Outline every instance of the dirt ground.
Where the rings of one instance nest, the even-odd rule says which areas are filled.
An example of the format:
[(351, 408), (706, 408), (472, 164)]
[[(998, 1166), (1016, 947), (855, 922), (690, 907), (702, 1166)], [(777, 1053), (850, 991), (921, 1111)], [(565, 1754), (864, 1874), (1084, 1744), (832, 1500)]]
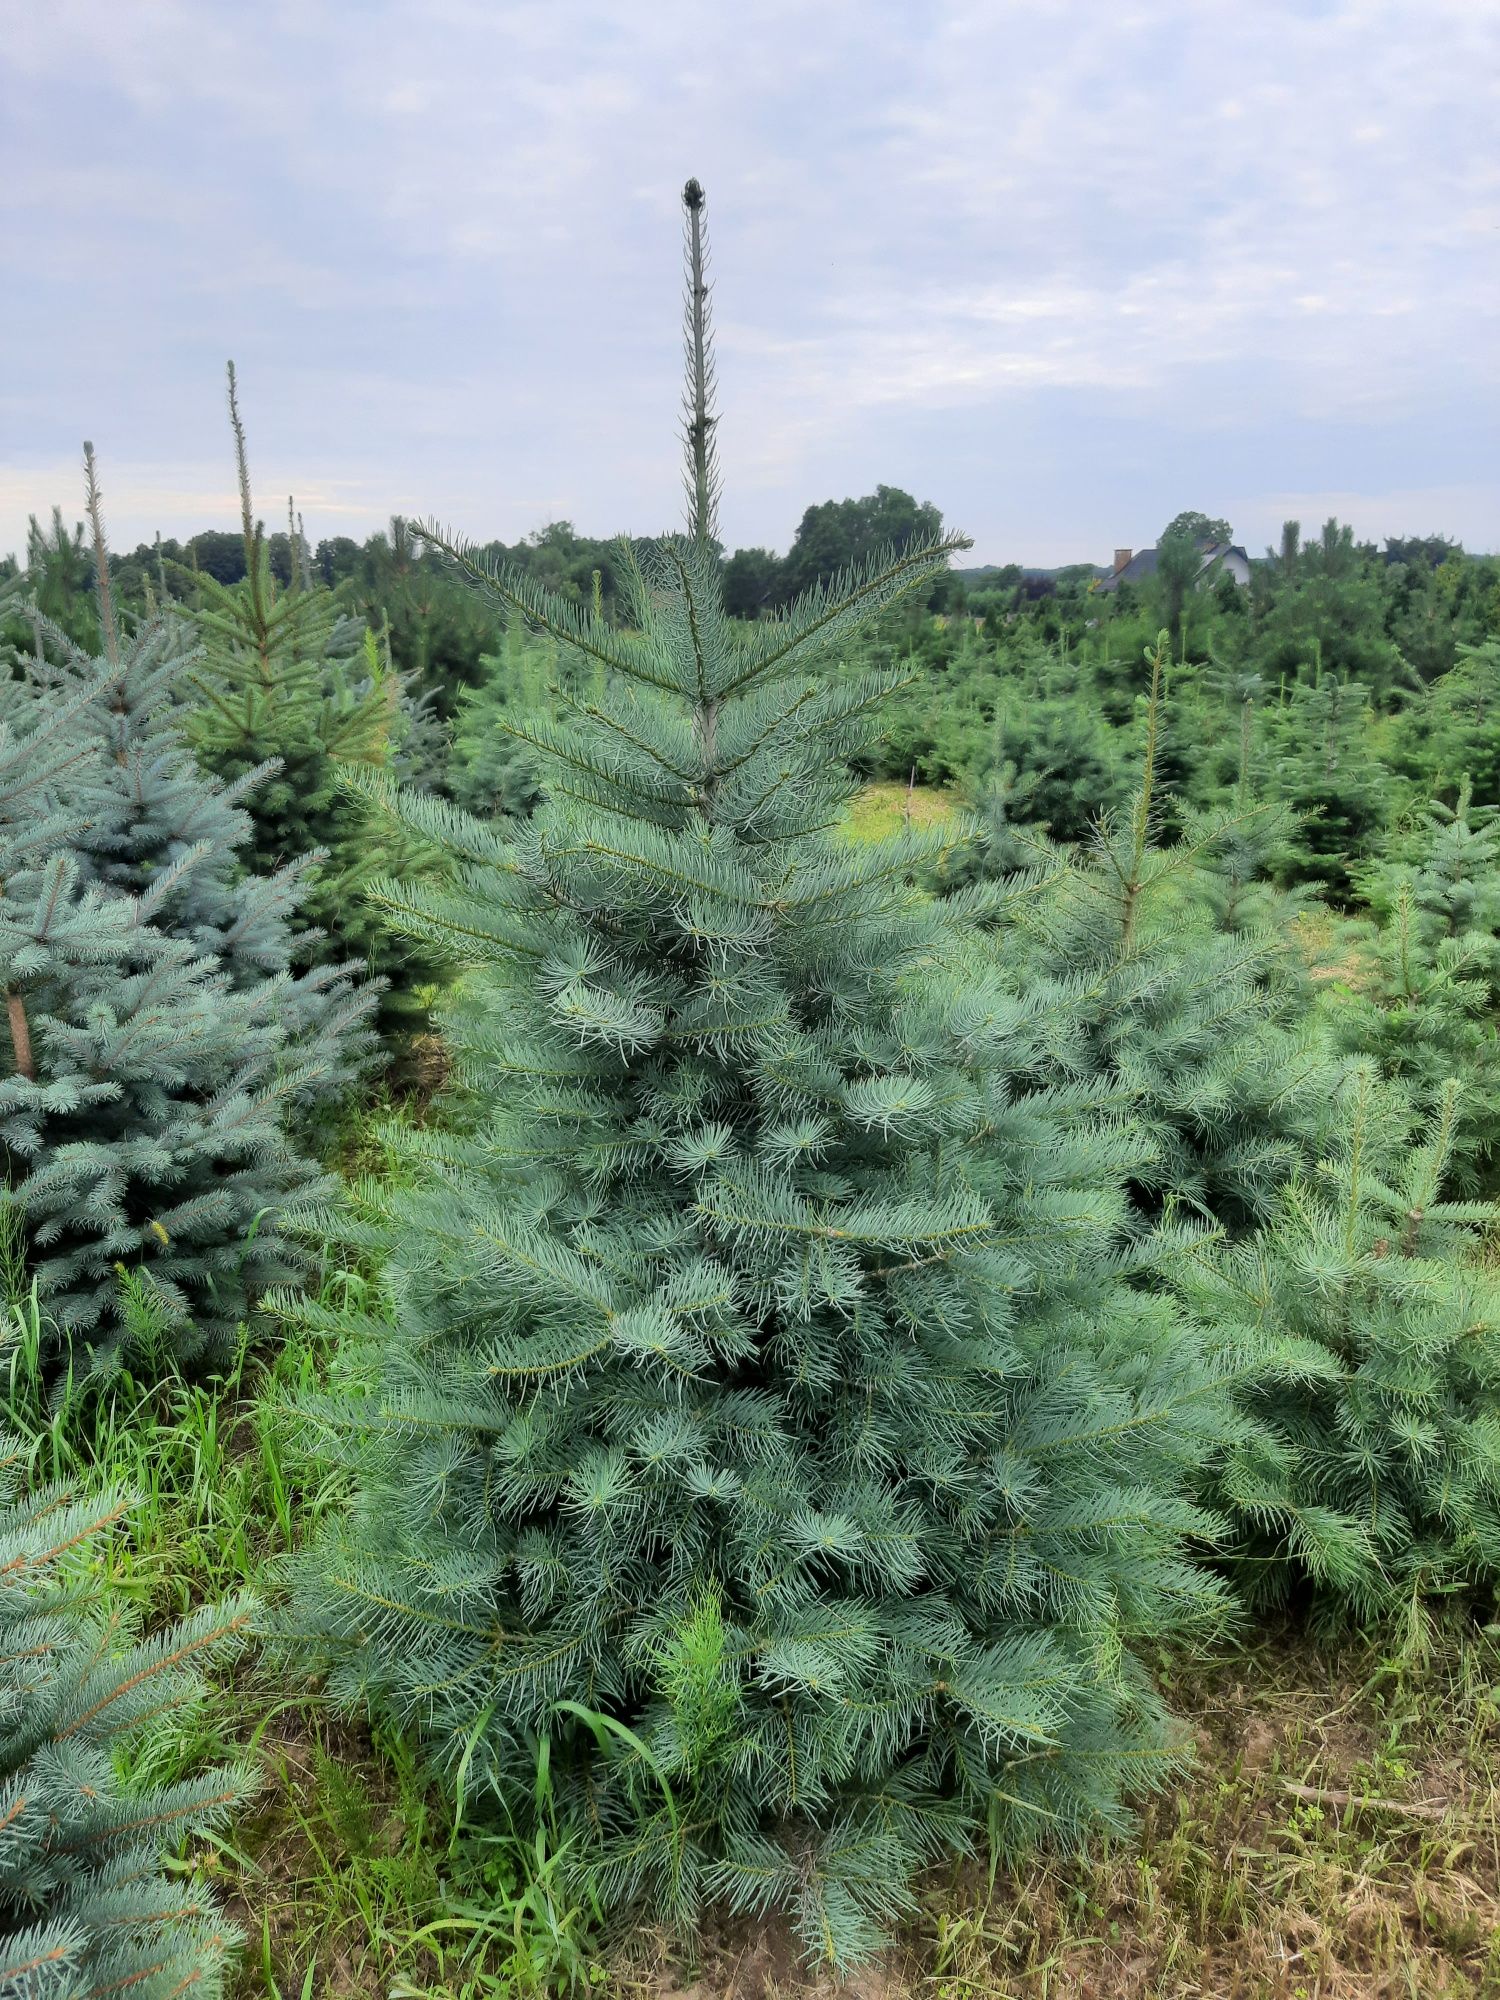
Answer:
[[(1190, 1779), (1145, 1806), (1137, 1833), (1081, 1859), (1040, 1858), (995, 1878), (972, 1866), (924, 1885), (922, 1916), (884, 1963), (862, 1971), (842, 1989), (848, 2000), (1393, 2000), (1500, 2000), (1500, 1840), (1495, 1773), (1500, 1737), (1500, 1655), (1490, 1637), (1472, 1633), (1403, 1668), (1358, 1647), (1336, 1655), (1270, 1639), (1213, 1668), (1175, 1661), (1167, 1674), (1199, 1755)], [(239, 1920), (251, 1934), (239, 1994), (344, 2000), (466, 2000), (572, 1990), (627, 2000), (788, 2000), (840, 1990), (801, 1972), (795, 1942), (780, 1928), (737, 1926), (712, 1939), (695, 1965), (653, 1935), (606, 1939), (580, 1928), (575, 1950), (532, 1939), (525, 1949), (465, 1948), (462, 1923), (483, 1932), (472, 1886), (457, 1904), (441, 1882), (441, 1858), (418, 1853), (440, 1839), (407, 1775), (405, 1795), (363, 1739), (311, 1744), (286, 1733), (272, 1741), (273, 1786), (248, 1842), (260, 1851), (240, 1887)], [(315, 1803), (332, 1769), (346, 1773), (338, 1800)], [(435, 1925), (423, 1898), (451, 1906)]]

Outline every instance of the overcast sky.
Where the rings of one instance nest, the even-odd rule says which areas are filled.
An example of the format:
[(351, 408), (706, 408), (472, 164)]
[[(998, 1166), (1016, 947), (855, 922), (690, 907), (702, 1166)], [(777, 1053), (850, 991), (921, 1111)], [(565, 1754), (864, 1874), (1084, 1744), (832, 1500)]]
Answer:
[(370, 533), (395, 510), (510, 539), (557, 517), (596, 534), (676, 525), (680, 184), (692, 172), (707, 185), (715, 268), (727, 543), (786, 546), (806, 503), (891, 483), (911, 488), (975, 538), (975, 560), (1074, 561), (1148, 543), (1180, 506), (1224, 514), (1256, 553), (1290, 512), (1312, 526), (1333, 511), (1363, 534), (1446, 531), (1475, 548), (1500, 548), (1500, 0), (384, 0), (0, 0), (0, 161), (6, 269), (0, 335), (0, 552), (22, 544), (28, 512), (78, 508), (80, 439), (95, 440), (115, 546), (235, 519), (222, 364), (237, 359), (259, 507), (274, 522), (294, 489), (310, 535)]

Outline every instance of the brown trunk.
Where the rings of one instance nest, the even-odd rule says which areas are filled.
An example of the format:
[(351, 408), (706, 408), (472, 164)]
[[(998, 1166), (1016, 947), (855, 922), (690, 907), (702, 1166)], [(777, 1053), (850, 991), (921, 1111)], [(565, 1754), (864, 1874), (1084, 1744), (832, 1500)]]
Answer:
[(9, 1026), (14, 1052), (16, 1073), (34, 1081), (35, 1069), (29, 1028), (23, 996), (19, 993), (7, 987), (5, 995)]

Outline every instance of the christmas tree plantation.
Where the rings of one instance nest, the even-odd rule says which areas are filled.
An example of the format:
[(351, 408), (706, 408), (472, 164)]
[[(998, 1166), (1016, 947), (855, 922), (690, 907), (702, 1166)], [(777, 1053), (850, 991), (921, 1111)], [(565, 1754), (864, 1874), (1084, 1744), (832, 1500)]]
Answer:
[(689, 1921), (708, 1904), (790, 1911), (810, 1957), (845, 1965), (875, 1948), (924, 1861), (992, 1838), (1002, 1846), (1084, 1835), (1171, 1768), (1175, 1740), (1132, 1645), (1219, 1614), (1220, 1587), (1185, 1551), (1215, 1526), (1181, 1495), (1228, 1423), (1221, 1383), (1198, 1335), (1165, 1298), (1129, 1283), (1161, 1247), (1133, 1233), (1122, 1178), (1141, 1158), (1131, 1133), (1089, 1113), (1087, 1091), (1026, 1087), (1050, 1024), (1002, 975), (974, 917), (994, 888), (935, 901), (914, 885), (955, 836), (945, 829), (860, 848), (836, 836), (848, 759), (888, 683), (832, 671), (847, 636), (945, 563), (952, 541), (894, 550), (752, 627), (726, 619), (712, 538), (716, 481), (700, 189), (688, 183), (688, 534), (621, 552), (622, 630), (447, 545), (480, 592), (557, 643), (575, 689), (571, 726), (514, 724), (550, 772), (542, 806), (513, 836), (422, 798), (387, 799), (403, 822), (453, 855), (446, 884), (384, 887), (382, 905), (416, 935), (473, 966), (447, 1024), (465, 1088), (457, 1130), (409, 1136), (399, 1182), (350, 1233), (384, 1254), (388, 1317), (303, 1311), (369, 1346), (369, 1392), (321, 1408), (356, 1472), (353, 1507), (303, 1565), (299, 1617), (320, 1636), (336, 1692), (416, 1722), (469, 1799), (492, 1790), (525, 1815), (541, 1737), (568, 1823), (568, 1855), (604, 1901)]

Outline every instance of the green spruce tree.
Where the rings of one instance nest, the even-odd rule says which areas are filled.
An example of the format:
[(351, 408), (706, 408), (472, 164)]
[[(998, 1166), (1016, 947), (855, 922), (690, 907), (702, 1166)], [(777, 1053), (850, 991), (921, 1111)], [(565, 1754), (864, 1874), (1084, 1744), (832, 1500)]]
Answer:
[(450, 559), (492, 603), (538, 629), (602, 689), (566, 729), (544, 720), (525, 731), (550, 774), (542, 806), (514, 835), (418, 797), (391, 806), (456, 856), (450, 885), (385, 888), (385, 909), (473, 966), (447, 1019), (464, 1090), (454, 1128), (407, 1137), (404, 1171), (353, 1232), (383, 1259), (388, 1312), (363, 1320), (300, 1307), (369, 1355), (368, 1394), (331, 1398), (320, 1414), (354, 1466), (355, 1504), (303, 1564), (299, 1615), (330, 1661), (332, 1693), (414, 1722), (470, 1800), (492, 1789), (524, 1816), (539, 1735), (570, 1825), (569, 1857), (602, 1899), (690, 1923), (710, 1904), (789, 1911), (811, 1958), (845, 1965), (876, 1948), (922, 1865), (945, 1851), (1082, 1838), (1172, 1766), (1174, 1738), (1132, 1644), (1219, 1615), (1219, 1587), (1185, 1555), (1214, 1526), (1182, 1494), (1227, 1419), (1217, 1372), (1168, 1302), (1122, 1281), (1156, 1253), (1133, 1236), (1120, 1182), (1130, 1135), (1024, 1082), (1039, 1011), (1004, 988), (967, 898), (932, 900), (914, 882), (953, 834), (911, 831), (870, 847), (837, 838), (848, 764), (889, 677), (850, 684), (834, 668), (848, 635), (943, 567), (952, 539), (887, 551), (755, 625), (726, 618), (714, 538), (716, 471), (701, 188), (688, 183), (687, 535), (621, 551), (614, 572), (628, 604), (619, 630), (449, 541)]
[(1479, 644), (1458, 643), (1456, 663), (1402, 710), (1394, 752), (1398, 767), (1416, 777), (1426, 794), (1445, 800), (1454, 799), (1460, 781), (1467, 780), (1477, 803), (1484, 808), (1500, 807), (1500, 638), (1490, 638)]
[[(586, 702), (596, 689), (598, 670), (589, 662), (579, 687), (562, 686), (557, 646), (513, 625), (498, 650), (483, 656), (484, 681), (474, 690), (465, 691), (457, 722), (448, 787), (461, 807), (481, 817), (530, 813), (542, 793), (541, 757), (518, 729), (544, 716), (555, 723), (565, 723), (577, 702)], [(602, 621), (600, 604), (595, 600), (594, 615)]]
[(1238, 1232), (1270, 1212), (1280, 1187), (1319, 1137), (1334, 1101), (1337, 1074), (1318, 1028), (1309, 1022), (1301, 968), (1281, 931), (1258, 926), (1243, 876), (1259, 847), (1265, 814), (1255, 807), (1198, 815), (1178, 806), (1181, 832), (1166, 838), (1159, 768), (1168, 718), (1163, 688), (1169, 638), (1164, 630), (1148, 653), (1150, 684), (1144, 712), (1140, 778), (1124, 813), (1102, 817), (1093, 838), (1051, 882), (1047, 895), (1017, 894), (1009, 903), (1026, 944), (1019, 958), (1003, 930), (999, 950), (1024, 992), (1050, 991), (1055, 1030), (1043, 1056), (1136, 1119), (1151, 1149), (1134, 1176), (1137, 1202), (1150, 1217), (1185, 1204), (1218, 1226)]
[(1328, 994), (1327, 1014), (1340, 1046), (1375, 1060), (1385, 1075), (1400, 1079), (1423, 1106), (1432, 1107), (1450, 1076), (1461, 1081), (1451, 1145), (1451, 1170), (1458, 1184), (1471, 1194), (1492, 1186), (1500, 1169), (1500, 1042), (1495, 1020), (1500, 1003), (1500, 821), (1494, 811), (1475, 808), (1466, 780), (1453, 807), (1435, 801), (1390, 858), (1360, 876), (1360, 888), (1375, 917), (1369, 948), (1359, 953), (1353, 978)]
[(1044, 829), (1053, 840), (1072, 844), (1087, 840), (1101, 813), (1117, 810), (1129, 791), (1129, 771), (1120, 746), (1120, 733), (1107, 726), (1088, 697), (1087, 680), (1076, 665), (1051, 649), (1022, 673), (1007, 675), (996, 692), (991, 763), (981, 798), (992, 815), (998, 808), (1006, 825), (1026, 824)]
[(91, 650), (99, 644), (99, 606), (91, 590), (89, 554), (83, 523), (76, 523), (71, 533), (66, 527), (60, 507), (53, 507), (50, 527), (44, 531), (35, 516), (29, 517), (25, 572), (28, 598), (53, 625), (66, 632), (72, 643)]
[(1295, 818), (1295, 828), (1278, 863), (1278, 876), (1288, 885), (1311, 884), (1343, 906), (1354, 900), (1354, 874), (1360, 859), (1379, 843), (1389, 822), (1392, 803), (1390, 778), (1373, 751), (1367, 690), (1361, 685), (1319, 670), (1312, 681), (1296, 685), (1270, 716), (1269, 751), (1272, 767), (1269, 791)]
[(1500, 1211), (1445, 1198), (1462, 1091), (1450, 1081), (1427, 1122), (1416, 1129), (1409, 1104), (1366, 1064), (1350, 1080), (1343, 1121), (1320, 1162), (1290, 1183), (1267, 1230), (1239, 1246), (1205, 1250), (1185, 1262), (1185, 1301), (1234, 1354), (1249, 1431), (1217, 1465), (1211, 1492), (1237, 1523), (1234, 1574), (1254, 1602), (1311, 1598), (1320, 1614), (1337, 1619), (1386, 1619), (1439, 1593), (1478, 1590), (1490, 1602), (1500, 1573), (1500, 1284), (1482, 1249)]
[(177, 566), (180, 579), (191, 583), (191, 621), (197, 656), (180, 690), (188, 699), (185, 734), (200, 763), (232, 786), (251, 778), (246, 798), (252, 833), (249, 859), (266, 875), (310, 854), (319, 862), (304, 884), (295, 926), (323, 962), (357, 959), (383, 980), (382, 1018), (387, 1029), (417, 1024), (427, 1011), (418, 989), (431, 983), (435, 970), (410, 941), (395, 938), (361, 893), (371, 880), (394, 865), (413, 871), (420, 858), (409, 848), (393, 853), (359, 797), (340, 782), (351, 771), (399, 768), (403, 748), (423, 724), (378, 637), (315, 577), (298, 521), (290, 520), (288, 581), (278, 586), (263, 526), (255, 517), (234, 366), (228, 365), (228, 393), (240, 498), (245, 576), (231, 585)]

